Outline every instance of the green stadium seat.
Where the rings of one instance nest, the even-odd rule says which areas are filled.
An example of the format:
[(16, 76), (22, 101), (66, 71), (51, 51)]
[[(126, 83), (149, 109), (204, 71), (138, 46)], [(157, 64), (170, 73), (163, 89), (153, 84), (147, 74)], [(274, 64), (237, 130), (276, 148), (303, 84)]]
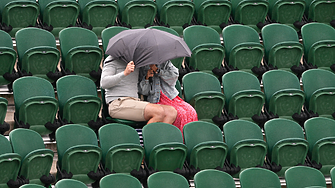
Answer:
[(222, 187), (223, 185), (227, 188), (235, 188), (235, 182), (232, 176), (229, 174), (228, 173), (213, 169), (206, 169), (208, 170), (203, 170), (199, 172), (194, 176), (194, 180), (195, 188), (215, 188)]
[[(0, 63), (1, 61), (0, 70), (0, 85), (8, 85), (13, 82), (13, 81), (19, 77), (18, 73), (15, 72), (14, 66), (16, 62), (17, 57), (17, 54), (13, 47), (13, 43), (12, 39), (10, 35), (4, 31), (0, 30)], [(7, 74), (7, 78), (6, 76), (5, 74)]]
[(148, 180), (148, 188), (172, 188), (170, 187), (177, 188), (189, 188), (189, 184), (186, 178), (178, 174), (171, 172), (165, 171), (161, 172), (157, 172), (149, 176), (147, 182)]
[(318, 170), (314, 168), (306, 166), (297, 166), (289, 168), (285, 173), (286, 188), (304, 188), (308, 187), (313, 188), (311, 187), (327, 188), (326, 183), (324, 175)]
[(273, 172), (267, 169), (259, 168), (250, 168), (246, 169), (241, 172), (239, 177), (240, 181), (241, 187), (246, 188), (263, 187), (280, 188), (282, 187), (281, 184), (280, 180), (277, 175)]
[(74, 188), (87, 188), (87, 185), (82, 182), (78, 181), (79, 180), (69, 179), (64, 179), (57, 181), (57, 183), (55, 184), (55, 188), (67, 188), (65, 187), (71, 188), (69, 187)]
[(119, 174), (111, 174), (104, 177), (100, 180), (100, 188), (110, 188), (112, 184), (119, 188), (142, 188), (140, 181), (135, 178), (134, 177), (127, 174), (117, 173)]

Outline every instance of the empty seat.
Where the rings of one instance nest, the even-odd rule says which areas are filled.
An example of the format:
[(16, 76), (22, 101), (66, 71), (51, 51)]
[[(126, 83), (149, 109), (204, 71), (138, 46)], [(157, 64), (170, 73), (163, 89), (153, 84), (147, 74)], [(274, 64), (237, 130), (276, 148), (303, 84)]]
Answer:
[(181, 34), (182, 36), (184, 27), (190, 25), (193, 17), (195, 6), (194, 8), (194, 3), (190, 0), (156, 0), (157, 8), (157, 16), (158, 20), (161, 25), (167, 25), (171, 28), (177, 31), (180, 36)]
[(142, 162), (144, 155), (144, 150), (140, 143), (139, 135), (135, 129), (127, 125), (114, 123), (102, 126), (99, 130), (99, 136), (100, 146), (102, 150), (102, 163), (105, 170), (107, 171), (119, 173), (128, 173), (128, 174), (134, 170), (139, 171), (141, 167)]
[(185, 101), (189, 103), (193, 106), (197, 113), (199, 120), (205, 121), (212, 122), (212, 118), (216, 116), (222, 117), (222, 111), (224, 107), (225, 103), (225, 97), (221, 91), (221, 86), (219, 80), (214, 76), (210, 74), (202, 72), (193, 72), (185, 75), (182, 82), (183, 84), (184, 97)]
[(117, 1), (109, 0), (79, 0), (78, 2), (80, 6), (80, 15), (79, 13), (80, 21), (82, 26), (91, 29), (99, 38), (101, 35), (102, 30), (109, 26), (115, 25), (116, 22), (116, 18), (118, 14), (118, 6), (116, 2)]
[(37, 20), (39, 13), (39, 8), (38, 3), (34, 0), (1, 0), (0, 3), (0, 12), (1, 14), (0, 19), (1, 17), (0, 25), (2, 25), (4, 30), (9, 33), (12, 37), (14, 37), (16, 32), (21, 29), (30, 26), (34, 26), (37, 24)]
[(162, 123), (156, 122), (158, 123), (151, 123), (144, 126), (142, 130), (144, 147), (145, 151), (145, 160), (148, 167), (154, 170), (163, 171), (173, 171), (177, 169), (182, 169), (187, 155), (187, 147), (183, 143), (183, 139), (181, 131), (176, 127), (170, 124)]
[(272, 68), (276, 68), (292, 72), (296, 74), (301, 74), (304, 70), (300, 61), (303, 53), (303, 45), (299, 42), (299, 38), (297, 33), (292, 27), (282, 24), (272, 24), (262, 27), (262, 35), (265, 54), (264, 58), (268, 65)]
[(60, 53), (56, 46), (56, 41), (54, 36), (49, 32), (45, 30), (38, 28), (25, 28), (18, 31), (15, 36), (16, 42), (16, 46), (18, 54), (18, 68), (22, 76), (31, 75), (39, 77), (46, 79), (52, 83), (62, 76), (61, 72), (57, 68), (60, 58)]
[[(16, 74), (15, 76), (15, 71), (14, 67), (16, 60), (16, 52), (13, 47), (13, 44), (12, 39), (10, 35), (4, 31), (0, 30), (0, 63), (1, 61), (0, 68), (0, 85), (7, 85), (9, 84), (16, 79), (20, 75)], [(11, 77), (6, 77), (6, 75), (4, 74), (6, 74)]]
[(69, 187), (74, 188), (87, 188), (86, 184), (85, 184), (82, 182), (77, 180), (71, 179), (64, 179), (57, 181), (57, 183), (55, 184), (55, 188), (71, 188)]
[(334, 188), (335, 186), (335, 169), (334, 171), (335, 168), (333, 167), (330, 172), (331, 182), (332, 184), (332, 188)]
[(280, 171), (276, 172), (278, 175), (283, 177), (286, 170), (293, 166), (300, 165), (304, 165), (308, 150), (308, 142), (305, 140), (303, 131), (300, 125), (294, 121), (280, 118), (276, 118), (266, 122), (264, 126), (264, 130), (266, 138), (266, 142), (268, 146), (268, 157), (270, 161), (276, 165), (282, 166), (281, 167)]
[(57, 129), (60, 125), (56, 119), (56, 115), (58, 110), (58, 102), (55, 96), (54, 89), (50, 82), (42, 78), (30, 76), (28, 77), (23, 77), (16, 80), (13, 84), (13, 93), (15, 108), (15, 116), (14, 116), (16, 128), (28, 128), (37, 132), (42, 135), (50, 134)]
[(297, 167), (292, 167), (288, 169), (285, 173), (285, 179), (287, 188), (297, 188), (316, 187), (320, 187), (327, 188), (325, 178), (322, 173), (318, 170), (314, 168), (306, 166), (295, 166)]
[(132, 28), (132, 29), (143, 28), (152, 25), (157, 12), (157, 8), (156, 3), (152, 0), (121, 0), (117, 1), (119, 8), (119, 18), (121, 22), (121, 24)]
[(59, 38), (62, 58), (61, 65), (64, 74), (74, 74), (81, 75), (87, 77), (91, 79), (95, 82), (96, 81), (100, 82), (100, 78), (101, 72), (100, 66), (102, 58), (102, 50), (100, 49), (97, 35), (94, 32), (87, 29), (76, 27), (71, 27), (62, 30), (59, 34)]
[(305, 62), (311, 66), (315, 66), (321, 69), (332, 70), (331, 66), (335, 64), (335, 54), (334, 56), (335, 48), (335, 29), (332, 27), (323, 23), (309, 23), (304, 25), (301, 29), (301, 33), (304, 47), (304, 58)]
[(98, 145), (97, 137), (94, 131), (87, 127), (81, 125), (75, 124), (71, 124), (60, 127), (56, 132), (57, 148), (58, 158), (57, 167), (57, 171), (59, 179), (65, 178), (78, 180), (86, 184), (93, 183), (98, 179), (92, 179), (93, 177), (102, 178), (98, 176), (98, 168), (101, 158), (102, 153), (100, 148)]
[(53, 161), (54, 151), (45, 148), (44, 142), (40, 134), (33, 130), (25, 129), (19, 128), (21, 129), (16, 129), (10, 132), (9, 136), (10, 142), (12, 146), (14, 152), (19, 154), (22, 158), (20, 171), (19, 176), (23, 176), (25, 178), (29, 180), (29, 183), (43, 185), (48, 186), (55, 181), (55, 177), (53, 177), (50, 173)]
[(262, 111), (263, 106), (265, 102), (265, 98), (264, 94), (261, 90), (259, 81), (258, 81), (257, 77), (250, 73), (241, 71), (232, 71), (223, 75), (222, 79), (223, 91), (226, 97), (226, 107), (227, 111), (233, 115), (238, 117), (239, 119), (243, 119), (253, 121), (253, 117), (260, 116)]
[[(108, 28), (107, 28), (103, 30), (101, 34), (103, 49), (104, 53), (106, 51), (109, 41), (112, 37), (124, 30), (128, 30), (130, 28), (118, 26), (113, 26)], [(107, 58), (108, 55), (106, 54), (104, 54), (104, 58)]]
[(239, 177), (241, 185), (242, 188), (249, 188), (262, 187), (281, 188), (281, 184), (279, 179), (277, 175), (273, 172), (267, 169), (259, 168), (249, 168), (247, 169), (246, 169), (241, 172)]
[(325, 23), (329, 25), (332, 22), (334, 22), (335, 14), (334, 10), (335, 6), (335, 2), (334, 1), (322, 0), (316, 0), (318, 1), (312, 0), (306, 0), (306, 4), (305, 13), (306, 18), (310, 21), (316, 22)]
[(43, 188), (44, 186), (36, 184), (25, 184), (21, 186), (19, 187), (21, 188)]
[(296, 30), (300, 30), (298, 24), (296, 28), (295, 23), (299, 23), (298, 22), (302, 23), (302, 19), (304, 14), (306, 1), (302, 0), (296, 0), (292, 1), (282, 0), (269, 0), (269, 7), (268, 14), (270, 19), (275, 22), (287, 25), (295, 29)]
[(111, 174), (104, 177), (100, 180), (100, 187), (103, 188), (110, 188), (111, 186), (119, 188), (142, 188), (142, 186), (139, 180), (130, 175), (124, 174)]
[(222, 32), (222, 28), (228, 24), (228, 21), (230, 17), (231, 11), (231, 2), (227, 0), (194, 0), (195, 10), (194, 16), (199, 24), (203, 24), (212, 28), (216, 30), (219, 34)]
[(299, 80), (297, 76), (287, 71), (281, 70), (272, 70), (265, 73), (262, 78), (265, 97), (266, 97), (266, 109), (272, 114), (277, 115), (281, 118), (292, 119), (299, 121), (299, 119), (295, 117), (298, 116), (302, 113), (302, 108), (305, 101), (305, 97), (304, 93), (301, 89)]
[(236, 69), (256, 74), (256, 75), (260, 75), (266, 71), (260, 69), (262, 59), (264, 54), (263, 45), (261, 45), (258, 33), (252, 28), (244, 25), (235, 24), (225, 27), (222, 31), (223, 40), (226, 54), (225, 59), (228, 65), (235, 69)]
[(262, 131), (258, 125), (252, 122), (244, 120), (233, 120), (224, 124), (223, 129), (226, 144), (228, 145), (228, 153), (227, 157), (230, 164), (240, 168), (240, 172), (233, 175), (233, 177), (238, 177), (241, 171), (247, 168), (259, 166), (263, 166), (265, 158), (267, 151), (267, 146), (264, 140), (263, 141), (263, 136)]
[(212, 69), (216, 68), (220, 69), (222, 65), (222, 62), (225, 56), (224, 48), (221, 44), (220, 36), (218, 32), (211, 28), (206, 26), (198, 25), (194, 25), (186, 28), (183, 32), (183, 37), (186, 43), (192, 52), (192, 54), (190, 58), (187, 57), (186, 60), (189, 66), (204, 72), (208, 73), (213, 74)]
[(335, 95), (334, 97), (335, 91), (335, 74), (329, 71), (320, 69), (313, 69), (305, 71), (302, 76), (303, 89), (305, 93), (306, 103), (308, 110), (312, 111), (317, 114), (321, 116), (332, 118), (332, 114), (335, 112)]
[(227, 154), (227, 150), (228, 150), (227, 146), (223, 141), (223, 137), (222, 132), (218, 126), (214, 124), (208, 122), (198, 121), (194, 121), (196, 122), (191, 122), (185, 125), (183, 129), (184, 142), (188, 149), (187, 161), (191, 168), (196, 169), (204, 170), (205, 169), (214, 169), (218, 167), (223, 168)]
[(13, 184), (20, 183), (17, 180), (18, 175), (21, 163), (21, 156), (18, 154), (13, 152), (10, 143), (6, 137), (2, 135), (0, 135), (0, 170), (1, 168), (0, 175), (0, 187), (3, 188), (9, 188), (7, 184), (7, 182), (12, 181)]
[(199, 172), (194, 176), (194, 180), (195, 188), (215, 188), (222, 187), (224, 184), (224, 187), (229, 188), (235, 188), (235, 182), (232, 176), (229, 174), (228, 173), (213, 169), (206, 169), (208, 170), (203, 170)]
[(320, 170), (326, 176), (330, 175), (330, 171), (335, 165), (335, 158), (333, 152), (335, 149), (334, 141), (335, 143), (335, 121), (331, 119), (322, 117), (317, 117), (309, 119), (305, 122), (304, 126), (307, 140), (309, 144), (309, 150), (308, 154), (312, 162), (312, 163), (321, 164), (322, 166)]
[(77, 20), (79, 15), (80, 9), (79, 5), (76, 0), (40, 0), (38, 1), (40, 8), (40, 18), (43, 25), (43, 28), (48, 30), (54, 34), (57, 38), (59, 36), (59, 32), (63, 29), (70, 26), (75, 26)]
[(59, 106), (58, 119), (62, 121), (64, 125), (65, 124), (70, 123), (81, 124), (87, 126), (89, 126), (93, 129), (97, 130), (101, 125), (98, 117), (101, 107), (101, 100), (98, 96), (95, 84), (91, 79), (82, 76), (76, 75), (69, 75), (61, 78), (56, 83)]
[(164, 172), (157, 172), (149, 176), (147, 181), (148, 183), (148, 188), (172, 188), (170, 187), (177, 188), (189, 188), (189, 184), (186, 178), (178, 174), (171, 172), (167, 172), (162, 171)]
[(10, 125), (9, 124), (5, 122), (5, 118), (7, 113), (8, 100), (6, 98), (0, 97), (0, 134), (3, 134), (10, 129)]
[(260, 32), (260, 30), (257, 26), (258, 22), (264, 23), (268, 10), (269, 3), (265, 0), (232, 0), (232, 10), (231, 14), (233, 19), (234, 19), (234, 22), (249, 26), (256, 30), (258, 32)]

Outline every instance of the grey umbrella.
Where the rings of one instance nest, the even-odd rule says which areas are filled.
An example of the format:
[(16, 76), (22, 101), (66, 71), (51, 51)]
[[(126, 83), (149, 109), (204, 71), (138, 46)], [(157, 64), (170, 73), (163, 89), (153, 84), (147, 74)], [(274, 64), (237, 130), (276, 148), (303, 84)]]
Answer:
[(134, 61), (136, 67), (140, 67), (151, 64), (160, 64), (172, 59), (180, 57), (191, 57), (191, 52), (189, 48), (182, 38), (174, 35), (167, 32), (155, 29), (147, 28), (149, 29), (136, 29), (126, 30), (119, 33), (110, 39), (105, 53), (115, 58), (120, 58), (127, 62)]

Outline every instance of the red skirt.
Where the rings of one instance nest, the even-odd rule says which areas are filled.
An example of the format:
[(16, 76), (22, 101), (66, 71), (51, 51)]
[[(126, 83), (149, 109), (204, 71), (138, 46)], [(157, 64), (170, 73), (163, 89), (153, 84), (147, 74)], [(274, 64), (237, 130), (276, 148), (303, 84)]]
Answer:
[(157, 104), (165, 105), (169, 105), (174, 107), (177, 111), (177, 116), (175, 122), (172, 124), (175, 126), (180, 129), (180, 130), (183, 134), (183, 129), (184, 125), (190, 122), (197, 121), (198, 121), (197, 113), (193, 107), (178, 96), (171, 100), (161, 91), (160, 96), (160, 100)]

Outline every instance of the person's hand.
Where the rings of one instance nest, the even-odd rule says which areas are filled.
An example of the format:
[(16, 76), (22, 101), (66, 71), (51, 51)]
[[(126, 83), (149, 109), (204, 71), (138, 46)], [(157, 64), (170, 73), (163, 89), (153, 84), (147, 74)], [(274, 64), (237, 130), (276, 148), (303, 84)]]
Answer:
[(127, 65), (126, 69), (124, 71), (124, 75), (127, 76), (131, 73), (134, 72), (135, 66), (133, 61), (130, 61)]
[(149, 78), (154, 76), (154, 71), (151, 69), (150, 68), (147, 72), (146, 78), (144, 79), (148, 80)]
[(152, 64), (148, 66), (151, 68), (149, 69), (153, 70), (153, 72), (157, 73), (158, 67), (157, 68), (156, 64)]

